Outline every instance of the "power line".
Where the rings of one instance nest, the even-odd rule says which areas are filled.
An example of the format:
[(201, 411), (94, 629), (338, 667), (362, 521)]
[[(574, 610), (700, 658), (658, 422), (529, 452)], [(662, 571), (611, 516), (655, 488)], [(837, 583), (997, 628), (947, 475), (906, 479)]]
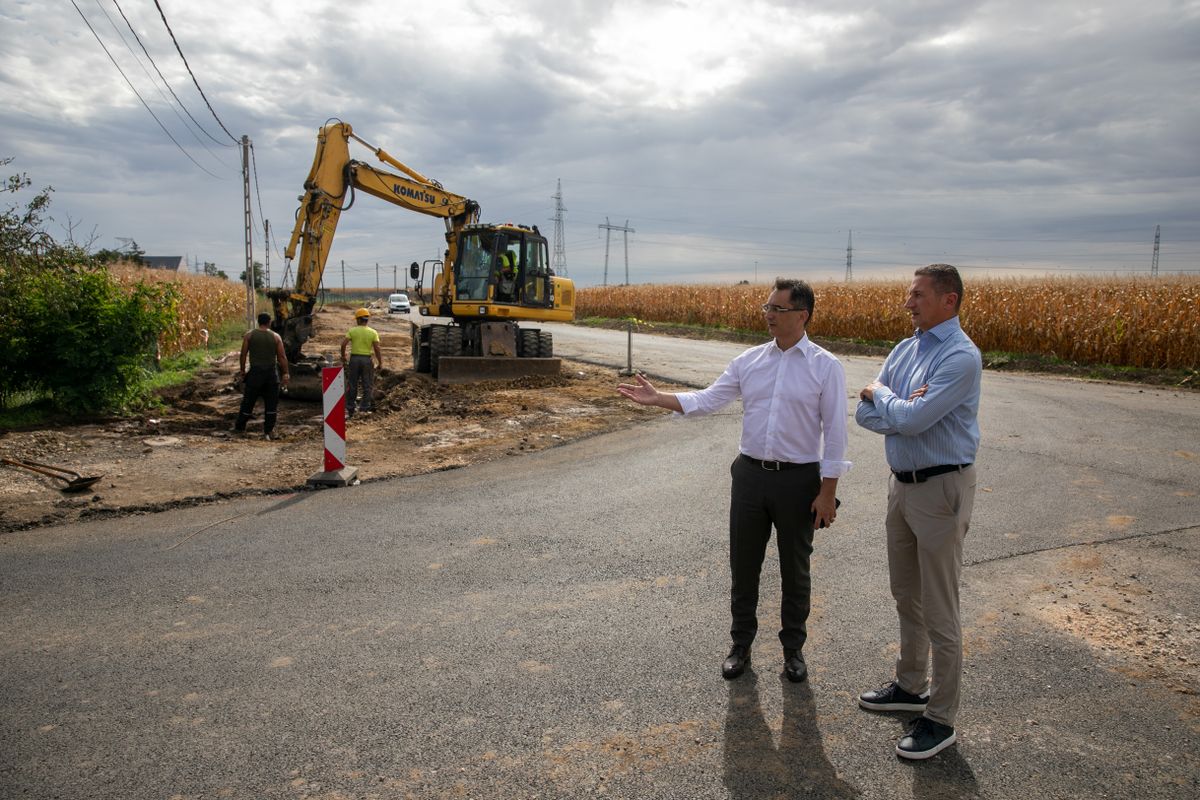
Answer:
[[(198, 121), (174, 91), (169, 82), (163, 75), (121, 7), (118, 0), (111, 0), (121, 15), (127, 26), (161, 80), (176, 101), (199, 130), (207, 136), (215, 143), (222, 146), (229, 146), (212, 136)], [(99, 7), (99, 0), (96, 1)]]
[(606, 240), (604, 270), (604, 285), (607, 285), (608, 266), (609, 254), (609, 241), (612, 230), (623, 231), (625, 259), (625, 285), (629, 284), (628, 255), (628, 234), (637, 232), (628, 226), (628, 218), (623, 226), (618, 226), (612, 225), (606, 216), (605, 223), (597, 227), (606, 231)]
[(155, 0), (155, 5), (159, 12), (165, 27), (166, 27), (177, 51), (184, 63), (189, 75), (204, 101), (210, 112), (222, 129), (236, 145), (240, 144), (240, 140), (231, 133), (217, 115), (211, 104), (201, 88), (185, 57), (167, 20), (158, 0)]
[(71, 0), (73, 5), (108, 57), (139, 100), (166, 135), (189, 160), (204, 172), (220, 181), (221, 177), (211, 172), (193, 158), (174, 137), (149, 106), (120, 67), (78, 5), (75, 0)]
[[(153, 85), (159, 96), (166, 106), (170, 108), (176, 117), (196, 142), (202, 147), (221, 165), (230, 168), (217, 154), (213, 152), (195, 132), (155, 82), (153, 78), (111, 17), (101, 4), (99, 0), (95, 0), (97, 7), (105, 17), (116, 34), (148, 80)], [(157, 67), (134, 30), (130, 26), (130, 30), (157, 72)], [(170, 86), (159, 71), (159, 77), (170, 91)], [(122, 10), (122, 16), (128, 26), (129, 23)], [(185, 112), (188, 110), (179, 103)], [(116, 8), (121, 11), (120, 5)], [(117, 0), (113, 0), (115, 6)]]
[[(270, 238), (267, 232), (266, 218), (262, 206), (259, 178), (257, 174), (256, 155), (255, 148), (251, 142), (250, 151), (253, 175), (260, 217), (264, 223), (264, 240), (266, 249), (270, 247)], [(282, 260), (282, 255), (278, 248), (278, 243), (276, 240), (275, 249), (277, 254)]]

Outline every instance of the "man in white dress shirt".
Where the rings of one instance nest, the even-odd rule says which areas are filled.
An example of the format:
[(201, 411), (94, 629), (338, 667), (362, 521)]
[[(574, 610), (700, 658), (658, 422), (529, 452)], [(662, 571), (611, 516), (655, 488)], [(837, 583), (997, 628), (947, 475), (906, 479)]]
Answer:
[(690, 416), (709, 414), (742, 397), (744, 413), (739, 455), (731, 466), (730, 538), (732, 647), (721, 668), (726, 680), (740, 676), (751, 661), (751, 646), (758, 628), (756, 613), (761, 569), (773, 525), (776, 532), (782, 582), (781, 627), (779, 635), (784, 651), (784, 670), (789, 681), (803, 681), (808, 673), (802, 652), (807, 636), (806, 623), (810, 608), (810, 564), (814, 529), (831, 525), (836, 517), (836, 485), (852, 465), (845, 458), (847, 439), (847, 410), (844, 369), (835, 356), (807, 339), (806, 324), (813, 314), (814, 290), (802, 280), (778, 279), (762, 309), (773, 340), (738, 355), (714, 383), (700, 392), (662, 393), (640, 374), (636, 384), (620, 384), (618, 392), (636, 403), (664, 408)]

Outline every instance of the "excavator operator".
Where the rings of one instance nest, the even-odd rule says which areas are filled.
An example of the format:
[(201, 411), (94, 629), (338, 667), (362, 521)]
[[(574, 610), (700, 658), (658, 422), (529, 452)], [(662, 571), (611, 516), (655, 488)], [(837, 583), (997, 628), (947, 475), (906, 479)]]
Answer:
[(516, 279), (513, 261), (515, 256), (510, 252), (506, 251), (499, 254), (499, 266), (497, 272), (497, 279), (495, 297), (497, 301), (512, 302), (516, 301)]

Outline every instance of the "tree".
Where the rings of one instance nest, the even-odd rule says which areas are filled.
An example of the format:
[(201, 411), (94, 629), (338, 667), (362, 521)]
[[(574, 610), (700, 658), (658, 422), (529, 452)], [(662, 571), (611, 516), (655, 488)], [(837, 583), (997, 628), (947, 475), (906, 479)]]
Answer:
[(101, 248), (92, 254), (96, 262), (102, 264), (110, 264), (119, 262), (125, 260), (125, 255), (121, 250), (106, 248)]
[(116, 237), (117, 241), (122, 243), (123, 247), (120, 251), (123, 255), (123, 259), (138, 264), (143, 264), (144, 249), (140, 248), (135, 239), (127, 237)]
[[(254, 278), (253, 283), (255, 290), (261, 290), (264, 288), (264, 269), (263, 264), (257, 261), (253, 261), (252, 266)], [(244, 269), (238, 279), (243, 285), (246, 281), (246, 272)]]
[[(45, 232), (43, 219), (49, 206), (52, 187), (45, 187), (22, 209), (16, 204), (8, 206), (0, 216), (0, 255), (6, 260), (12, 257), (30, 255), (54, 245), (53, 239)], [(33, 184), (26, 174), (22, 173), (8, 178), (4, 190), (14, 195)], [(0, 167), (7, 166), (13, 158), (0, 159)]]
[(103, 248), (93, 253), (92, 258), (100, 264), (109, 264), (121, 262), (131, 262), (137, 265), (143, 264), (144, 250), (139, 247), (135, 239), (124, 237), (116, 237), (118, 242), (122, 243), (122, 247), (118, 249)]
[(206, 276), (213, 277), (217, 277), (221, 279), (228, 279), (227, 275), (223, 270), (219, 270), (213, 262), (203, 262), (203, 272)]

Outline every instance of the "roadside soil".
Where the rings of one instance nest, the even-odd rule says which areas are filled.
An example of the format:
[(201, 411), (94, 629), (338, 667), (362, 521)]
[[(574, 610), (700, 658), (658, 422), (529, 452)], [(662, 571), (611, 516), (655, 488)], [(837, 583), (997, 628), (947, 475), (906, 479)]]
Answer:
[[(238, 351), (215, 354), (193, 381), (162, 393), (162, 409), (119, 420), (0, 434), (0, 456), (27, 459), (69, 469), (86, 476), (104, 475), (90, 490), (74, 494), (62, 492), (63, 482), (14, 467), (0, 466), (0, 532), (113, 515), (152, 512), (244, 495), (305, 490), (307, 478), (323, 470), (323, 429), (321, 404), (281, 398), (274, 440), (264, 441), (260, 402), (244, 436), (232, 432), (242, 394), (236, 386)], [(628, 426), (662, 413), (627, 402), (614, 391), (619, 377), (611, 370), (564, 360), (560, 376), (445, 386), (411, 369), (409, 316), (375, 311), (371, 323), (381, 335), (384, 368), (376, 373), (374, 413), (356, 415), (347, 425), (347, 461), (364, 481), (432, 472), (541, 449)], [(327, 307), (318, 315), (317, 333), (304, 350), (336, 357), (346, 330), (353, 324), (352, 309)]]

